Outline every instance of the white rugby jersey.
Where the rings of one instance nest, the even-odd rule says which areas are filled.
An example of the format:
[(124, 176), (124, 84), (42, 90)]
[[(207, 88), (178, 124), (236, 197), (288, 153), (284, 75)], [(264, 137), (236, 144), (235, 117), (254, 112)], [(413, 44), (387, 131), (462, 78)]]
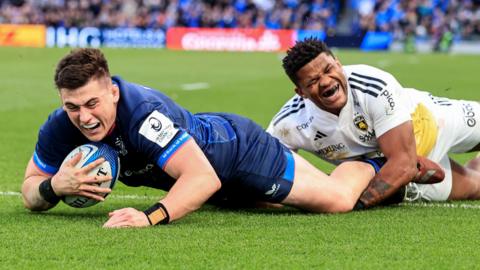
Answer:
[(331, 163), (337, 164), (346, 160), (369, 158), (382, 155), (376, 139), (389, 130), (411, 119), (411, 114), (420, 102), (426, 106), (434, 115), (443, 114), (448, 116), (448, 112), (442, 112), (442, 105), (449, 105), (450, 100), (437, 98), (426, 92), (403, 88), (391, 74), (367, 65), (348, 65), (343, 67), (348, 85), (348, 98), (345, 106), (337, 116), (321, 109), (309, 100), (296, 95), (285, 104), (271, 122), (267, 131), (287, 146), (293, 150), (302, 149), (310, 152)]

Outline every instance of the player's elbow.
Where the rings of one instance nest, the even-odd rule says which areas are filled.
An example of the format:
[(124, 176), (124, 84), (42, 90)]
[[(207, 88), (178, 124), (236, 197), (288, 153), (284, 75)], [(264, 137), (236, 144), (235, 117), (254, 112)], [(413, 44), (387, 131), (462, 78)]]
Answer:
[(52, 207), (49, 207), (45, 206), (47, 205), (43, 205), (35, 204), (30, 201), (24, 196), (23, 199), (23, 204), (25, 208), (33, 212), (45, 211)]
[(50, 209), (52, 206), (45, 202), (42, 202), (37, 199), (37, 200), (34, 199), (35, 195), (30, 185), (24, 183), (22, 186), (22, 198), (23, 204), (25, 208), (31, 211), (44, 211)]

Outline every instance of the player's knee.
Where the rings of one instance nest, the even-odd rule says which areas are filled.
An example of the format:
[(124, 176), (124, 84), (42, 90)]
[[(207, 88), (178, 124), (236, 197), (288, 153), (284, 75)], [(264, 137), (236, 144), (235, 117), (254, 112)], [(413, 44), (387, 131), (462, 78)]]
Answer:
[(326, 210), (326, 212), (331, 213), (343, 213), (352, 211), (358, 198), (355, 198), (354, 194), (352, 191), (346, 190), (339, 190), (332, 198), (331, 202)]
[(344, 198), (343, 199), (337, 206), (337, 213), (343, 213), (352, 211), (354, 207), (357, 200), (357, 198), (354, 198), (350, 195), (352, 194), (344, 194)]

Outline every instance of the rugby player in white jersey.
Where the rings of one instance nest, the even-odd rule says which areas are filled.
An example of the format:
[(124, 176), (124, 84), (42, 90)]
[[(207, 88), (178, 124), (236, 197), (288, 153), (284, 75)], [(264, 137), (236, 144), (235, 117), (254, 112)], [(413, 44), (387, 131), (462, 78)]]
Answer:
[(480, 150), (480, 106), (478, 102), (434, 97), (430, 93), (403, 87), (391, 74), (367, 65), (349, 65), (343, 66), (324, 43), (316, 39), (308, 39), (298, 43), (287, 52), (287, 56), (283, 60), (283, 67), (295, 86), (296, 95), (288, 101), (270, 123), (267, 131), (293, 150), (304, 149), (331, 163), (338, 164), (347, 160), (366, 160), (378, 157), (385, 157), (386, 161), (361, 196), (357, 204), (359, 208), (374, 206), (409, 182), (416, 173), (416, 155), (424, 156), (439, 163), (445, 171), (445, 179), (441, 183), (425, 185), (412, 183), (407, 186), (406, 199), (412, 201), (421, 200), (432, 201), (480, 199), (480, 158), (475, 158), (464, 166), (460, 165), (448, 157), (448, 153), (462, 153)]

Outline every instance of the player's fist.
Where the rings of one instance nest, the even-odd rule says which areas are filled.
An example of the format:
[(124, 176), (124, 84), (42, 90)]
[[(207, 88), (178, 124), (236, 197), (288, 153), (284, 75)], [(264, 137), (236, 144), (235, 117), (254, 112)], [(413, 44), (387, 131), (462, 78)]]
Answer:
[(442, 182), (445, 177), (445, 172), (437, 163), (430, 160), (426, 158), (421, 156), (417, 156), (417, 166), (418, 172), (412, 182), (423, 184), (432, 184)]

